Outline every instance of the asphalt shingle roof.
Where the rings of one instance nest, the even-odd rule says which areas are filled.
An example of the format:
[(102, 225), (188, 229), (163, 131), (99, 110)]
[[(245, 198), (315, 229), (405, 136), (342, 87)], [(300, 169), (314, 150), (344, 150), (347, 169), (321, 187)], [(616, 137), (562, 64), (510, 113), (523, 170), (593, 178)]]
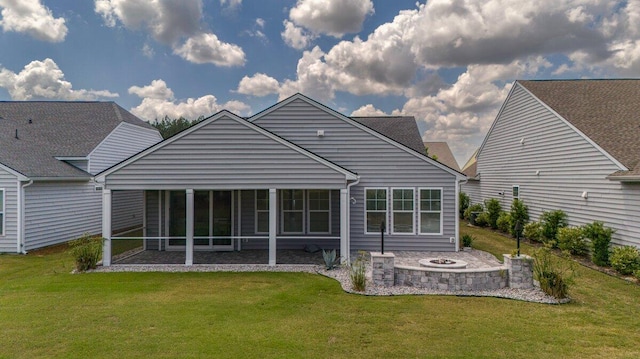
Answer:
[(408, 116), (384, 116), (380, 117), (351, 117), (352, 119), (389, 138), (399, 143), (420, 153), (425, 154), (424, 146), (414, 117)]
[(438, 161), (455, 170), (461, 172), (458, 164), (447, 143), (448, 142), (424, 142), (423, 144), (425, 148), (428, 148), (428, 154), (430, 157), (434, 155), (436, 156)]
[(614, 80), (558, 80), (536, 81), (516, 81), (528, 90), (583, 133), (631, 171), (618, 172), (616, 175), (633, 175), (640, 174), (640, 79), (616, 79)]
[(139, 119), (113, 102), (54, 102), (46, 101), (4, 102), (0, 101), (0, 163), (28, 177), (90, 177), (89, 174), (54, 158), (57, 157), (86, 157), (114, 129), (121, 123), (124, 122), (148, 128), (153, 128), (150, 124)]

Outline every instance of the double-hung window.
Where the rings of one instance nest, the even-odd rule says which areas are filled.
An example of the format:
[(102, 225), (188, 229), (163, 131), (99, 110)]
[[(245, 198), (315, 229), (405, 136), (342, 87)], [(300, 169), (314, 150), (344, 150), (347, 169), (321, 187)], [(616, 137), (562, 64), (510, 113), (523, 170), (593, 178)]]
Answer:
[(304, 233), (304, 190), (297, 189), (281, 190), (281, 198), (282, 218), (281, 223), (282, 229), (282, 233), (294, 233), (299, 234)]
[(308, 198), (308, 233), (319, 233), (326, 234), (330, 233), (330, 190), (307, 190)]
[(380, 233), (380, 224), (387, 219), (387, 190), (384, 188), (369, 188), (365, 190), (365, 196), (366, 200), (365, 207), (366, 233)]
[(255, 190), (255, 207), (256, 211), (255, 216), (256, 220), (255, 223), (255, 233), (269, 233), (269, 190)]
[(3, 236), (4, 234), (5, 222), (4, 224), (5, 211), (4, 202), (5, 204), (4, 193), (5, 193), (4, 189), (0, 189), (0, 236)]
[(442, 189), (439, 188), (435, 189), (432, 188), (428, 189), (424, 188), (419, 190), (420, 192), (420, 234), (442, 234)]
[(519, 199), (519, 185), (513, 185), (512, 188), (512, 198), (515, 199)]
[(392, 209), (393, 224), (392, 233), (397, 234), (414, 234), (414, 189), (398, 188), (394, 188), (392, 191), (392, 195), (393, 211)]

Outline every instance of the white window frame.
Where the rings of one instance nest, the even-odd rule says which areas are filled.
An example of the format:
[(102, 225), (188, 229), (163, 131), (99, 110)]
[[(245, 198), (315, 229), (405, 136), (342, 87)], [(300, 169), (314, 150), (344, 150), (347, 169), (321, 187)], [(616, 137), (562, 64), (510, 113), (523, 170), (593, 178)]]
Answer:
[(6, 222), (6, 209), (5, 211), (6, 205), (6, 198), (5, 194), (6, 192), (4, 188), (0, 188), (0, 197), (2, 200), (2, 206), (0, 206), (0, 214), (2, 214), (2, 219), (0, 224), (2, 225), (0, 229), (0, 236), (5, 236)]
[(269, 234), (268, 229), (266, 232), (262, 231), (259, 231), (258, 218), (258, 213), (269, 213), (269, 208), (268, 206), (266, 210), (259, 210), (258, 207), (258, 192), (261, 191), (265, 191), (267, 194), (267, 202), (268, 204), (269, 197), (268, 192), (269, 194), (268, 189), (266, 190), (255, 190), (254, 193), (254, 219), (255, 217), (254, 226), (254, 233), (257, 234)]
[[(317, 189), (312, 190), (305, 190), (306, 204), (306, 232), (310, 234), (330, 234), (332, 229), (331, 223), (332, 221), (332, 214), (331, 197), (332, 193), (331, 190)], [(328, 193), (328, 202), (329, 206), (327, 210), (312, 210), (310, 204), (311, 202), (309, 196), (311, 191), (324, 191)], [(328, 215), (328, 231), (318, 232), (311, 231), (311, 212), (326, 212)]]
[[(280, 229), (282, 234), (305, 234), (305, 225), (306, 221), (305, 214), (306, 202), (305, 204), (306, 191), (301, 189), (284, 189), (280, 191)], [(302, 196), (302, 200), (303, 202), (301, 210), (284, 210), (284, 191), (290, 191), (288, 190), (297, 191), (302, 191), (303, 195)], [(298, 232), (289, 232), (285, 231), (284, 220), (285, 213), (289, 212), (302, 212), (302, 231)]]
[[(512, 199), (520, 199), (520, 186), (518, 185), (513, 185), (512, 188)], [(516, 189), (517, 191), (518, 195), (513, 195), (513, 194)]]
[[(415, 235), (416, 231), (416, 189), (411, 187), (392, 187), (390, 190), (390, 209), (391, 219), (390, 223), (391, 233), (394, 235)], [(399, 210), (397, 211), (393, 208), (394, 204), (394, 199), (393, 192), (396, 190), (412, 190), (412, 202), (413, 206), (411, 211), (403, 210)], [(412, 232), (396, 232), (392, 229), (395, 227), (395, 212), (404, 213), (411, 213), (412, 223)]]
[[(367, 213), (369, 212), (367, 209), (367, 190), (385, 190), (385, 204), (386, 202), (384, 219), (386, 228), (384, 233), (389, 234), (390, 223), (389, 218), (389, 188), (385, 187), (364, 187), (363, 200), (364, 222), (364, 233), (369, 235), (374, 234), (380, 234), (379, 230), (375, 232), (367, 232)], [(370, 212), (381, 212), (383, 211), (373, 210)]]
[[(443, 235), (443, 222), (444, 204), (443, 195), (444, 197), (444, 192), (442, 187), (420, 187), (417, 194), (418, 202), (417, 210), (418, 212), (418, 218), (419, 226), (418, 231), (420, 235)], [(427, 232), (422, 232), (422, 213), (438, 213), (435, 211), (423, 211), (421, 207), (422, 198), (421, 193), (422, 190), (440, 190), (440, 225), (439, 232), (435, 233)]]

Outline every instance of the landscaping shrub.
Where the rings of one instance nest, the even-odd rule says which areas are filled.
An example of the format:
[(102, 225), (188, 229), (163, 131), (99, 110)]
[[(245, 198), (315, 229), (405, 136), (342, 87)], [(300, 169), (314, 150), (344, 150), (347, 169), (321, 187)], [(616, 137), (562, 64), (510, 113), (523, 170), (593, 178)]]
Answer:
[(335, 249), (333, 249), (327, 252), (323, 248), (322, 253), (326, 270), (331, 270), (335, 268), (339, 263), (341, 258), (337, 258), (337, 254)]
[(640, 251), (636, 247), (632, 246), (624, 246), (620, 247), (615, 247), (611, 252), (610, 258), (611, 266), (618, 272), (623, 275), (627, 275), (631, 274), (635, 271), (640, 269)]
[(477, 215), (475, 222), (475, 225), (482, 227), (490, 226), (489, 225), (489, 216), (487, 212), (483, 212)]
[[(522, 230), (529, 221), (528, 207), (524, 203), (523, 201), (518, 199), (514, 199), (511, 206), (510, 216), (511, 220), (510, 233), (515, 237), (519, 236), (515, 229), (517, 222), (520, 221)], [(519, 234), (522, 235), (522, 233)]]
[(559, 229), (557, 235), (557, 245), (561, 250), (565, 250), (572, 254), (577, 255), (583, 255), (587, 253), (588, 249), (588, 245), (584, 237), (583, 230), (581, 227), (565, 227)]
[(463, 247), (471, 247), (473, 242), (475, 239), (472, 235), (468, 234), (464, 234), (461, 236), (462, 244), (463, 242)]
[(557, 233), (559, 228), (567, 227), (568, 223), (567, 216), (565, 212), (561, 210), (555, 210), (548, 212), (543, 212), (540, 220), (542, 228), (542, 237), (545, 242), (554, 243), (557, 238)]
[(511, 226), (512, 219), (510, 213), (502, 211), (496, 222), (499, 230), (505, 233), (510, 233), (512, 224)]
[(593, 263), (600, 266), (605, 266), (609, 265), (609, 258), (610, 244), (612, 235), (615, 231), (610, 228), (604, 227), (604, 223), (599, 221), (594, 221), (593, 223), (584, 225), (583, 230), (584, 236), (591, 241), (591, 254)]
[(526, 238), (532, 241), (537, 241), (537, 242), (541, 241), (541, 230), (542, 230), (540, 222), (532, 222), (528, 223), (524, 226), (523, 235)]
[(465, 212), (470, 205), (470, 197), (464, 192), (460, 192), (459, 195), (459, 212), (460, 218), (465, 218)]
[(533, 254), (534, 262), (533, 271), (534, 269), (534, 277), (540, 284), (540, 288), (546, 293), (556, 298), (562, 299), (567, 298), (569, 288), (573, 283), (573, 278), (575, 275), (575, 262), (571, 260), (556, 258), (552, 255), (550, 245), (536, 249)]
[(480, 213), (483, 212), (484, 209), (482, 204), (476, 203), (478, 204), (473, 204), (468, 207), (464, 212), (464, 218), (468, 220), (471, 220), (471, 213), (476, 212)]
[(500, 203), (497, 199), (491, 198), (485, 202), (486, 211), (488, 218), (488, 224), (493, 230), (498, 228), (497, 224), (497, 220), (502, 210)]
[(93, 237), (87, 233), (80, 237), (69, 242), (70, 251), (75, 260), (76, 270), (81, 272), (96, 268), (98, 262), (102, 256), (103, 240), (101, 237)]
[(360, 252), (354, 262), (350, 266), (350, 277), (353, 288), (357, 291), (365, 291), (366, 287), (366, 260), (364, 252)]

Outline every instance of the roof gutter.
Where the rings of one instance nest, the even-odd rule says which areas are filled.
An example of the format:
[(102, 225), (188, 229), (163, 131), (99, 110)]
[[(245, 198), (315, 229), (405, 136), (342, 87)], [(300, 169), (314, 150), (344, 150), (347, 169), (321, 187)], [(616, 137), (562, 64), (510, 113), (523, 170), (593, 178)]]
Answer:
[(85, 182), (89, 181), (93, 178), (89, 176), (85, 177), (33, 177), (32, 176), (31, 181), (72, 181)]

